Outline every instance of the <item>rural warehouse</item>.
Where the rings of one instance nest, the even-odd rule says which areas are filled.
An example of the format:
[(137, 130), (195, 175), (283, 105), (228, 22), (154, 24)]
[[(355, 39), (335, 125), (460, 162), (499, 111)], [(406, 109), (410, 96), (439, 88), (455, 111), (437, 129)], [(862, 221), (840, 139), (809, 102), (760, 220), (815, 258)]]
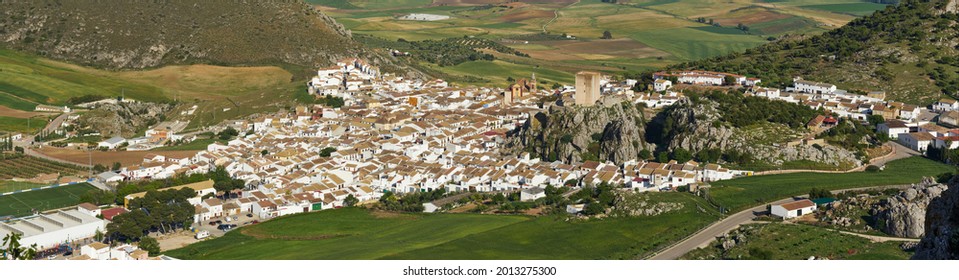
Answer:
[(89, 215), (74, 209), (66, 211), (60, 210), (51, 214), (41, 214), (35, 217), (0, 224), (0, 236), (6, 236), (11, 233), (23, 234), (20, 243), (24, 246), (28, 246), (36, 244), (38, 249), (42, 250), (52, 248), (64, 243), (85, 238), (94, 237), (96, 230), (105, 231), (106, 222), (101, 219)]

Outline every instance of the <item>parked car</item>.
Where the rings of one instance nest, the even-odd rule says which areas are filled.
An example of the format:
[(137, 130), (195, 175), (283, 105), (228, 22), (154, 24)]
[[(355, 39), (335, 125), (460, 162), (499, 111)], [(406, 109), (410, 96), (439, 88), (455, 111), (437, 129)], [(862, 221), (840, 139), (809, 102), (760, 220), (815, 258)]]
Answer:
[(257, 220), (253, 220), (253, 221), (249, 223), (253, 224), (257, 224), (260, 222)]
[(238, 217), (234, 215), (232, 218), (234, 221), (238, 220)]
[(247, 214), (246, 215), (246, 216), (252, 218), (253, 216), (253, 214), (249, 213)]
[(218, 224), (218, 225), (224, 223), (220, 220), (216, 220), (215, 223)]
[(227, 216), (226, 218), (225, 216), (225, 221), (228, 222), (234, 221), (230, 218), (232, 217)]
[(214, 226), (218, 224), (214, 221), (212, 221), (208, 223), (210, 226)]

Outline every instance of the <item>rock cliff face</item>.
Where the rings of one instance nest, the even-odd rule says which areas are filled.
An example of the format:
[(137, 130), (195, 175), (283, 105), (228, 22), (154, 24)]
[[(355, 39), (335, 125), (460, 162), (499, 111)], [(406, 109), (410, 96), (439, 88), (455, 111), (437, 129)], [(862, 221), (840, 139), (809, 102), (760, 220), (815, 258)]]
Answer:
[(931, 200), (925, 214), (925, 235), (916, 247), (916, 252), (912, 259), (930, 259), (934, 260), (959, 259), (959, 186), (959, 182), (955, 179), (948, 183), (948, 188), (938, 197)]
[(700, 98), (696, 103), (686, 100), (678, 102), (676, 106), (663, 112), (658, 121), (665, 122), (664, 126), (667, 131), (664, 139), (657, 142), (665, 145), (670, 151), (679, 148), (686, 149), (694, 154), (705, 149), (718, 149), (724, 151), (734, 150), (749, 154), (757, 160), (774, 165), (779, 165), (789, 161), (808, 160), (832, 165), (849, 164), (857, 166), (861, 164), (853, 152), (831, 145), (806, 145), (788, 146), (784, 143), (766, 143), (752, 138), (740, 128), (732, 127), (720, 121), (721, 112), (717, 109), (718, 105), (715, 101)]
[(0, 46), (31, 52), (47, 57), (110, 69), (138, 69), (156, 67), (169, 64), (184, 64), (205, 63), (223, 65), (258, 65), (283, 63), (309, 67), (326, 66), (339, 59), (351, 57), (368, 58), (371, 63), (380, 64), (389, 57), (373, 55), (350, 37), (350, 32), (334, 20), (301, 1), (103, 1), (85, 0), (63, 1), (40, 0), (36, 1), (0, 1)]
[(896, 195), (889, 198), (879, 205), (878, 215), (878, 219), (882, 221), (885, 227), (880, 229), (886, 233), (898, 237), (919, 238), (923, 236), (925, 232), (926, 211), (931, 201), (941, 196), (942, 192), (948, 188), (944, 185), (938, 184), (928, 177), (923, 182), (903, 191)]
[(559, 160), (566, 162), (580, 162), (590, 159), (620, 163), (631, 160), (637, 159), (642, 150), (654, 151), (654, 146), (644, 141), (646, 119), (641, 109), (627, 102), (606, 106), (597, 106), (587, 107), (568, 105), (547, 105), (548, 108), (532, 117), (522, 126), (510, 133), (506, 147), (507, 152), (514, 154), (529, 152), (534, 156), (550, 161)]
[(139, 102), (126, 102), (115, 104), (104, 104), (82, 115), (78, 121), (82, 127), (88, 127), (98, 131), (105, 137), (121, 136), (127, 138), (135, 137), (138, 130), (144, 129), (163, 120), (164, 113), (172, 109), (172, 105), (159, 103)]

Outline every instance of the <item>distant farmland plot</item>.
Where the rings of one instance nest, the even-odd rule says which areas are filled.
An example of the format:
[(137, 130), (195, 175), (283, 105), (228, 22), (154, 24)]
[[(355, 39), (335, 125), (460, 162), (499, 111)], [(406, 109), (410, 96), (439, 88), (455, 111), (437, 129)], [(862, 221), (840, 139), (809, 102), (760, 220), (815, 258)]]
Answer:
[(0, 216), (5, 216), (9, 215), (18, 216), (32, 215), (31, 210), (42, 211), (66, 207), (78, 204), (80, 196), (88, 191), (97, 189), (93, 186), (85, 183), (81, 183), (40, 190), (17, 193), (8, 195), (0, 196)]
[[(532, 59), (522, 59), (494, 54), (504, 64), (522, 64), (571, 74), (581, 70), (612, 72), (635, 71), (742, 51), (766, 43), (768, 37), (796, 33), (817, 34), (842, 25), (854, 17), (844, 9), (860, 14), (857, 9), (876, 9), (855, 0), (788, 0), (775, 2), (694, 0), (634, 0), (613, 4), (595, 0), (554, 0), (520, 1), (506, 5), (482, 6), (505, 1), (473, 0), (455, 0), (419, 1), (410, 0), (348, 1), (317, 0), (312, 3), (329, 2), (327, 6), (349, 5), (357, 8), (328, 10), (332, 16), (343, 23), (355, 33), (375, 36), (388, 40), (422, 40), (469, 36), (491, 39), (528, 40), (537, 46), (527, 48), (511, 43), (510, 45), (529, 54)], [(396, 18), (409, 13), (448, 15), (452, 19), (435, 22), (405, 21)], [(463, 66), (439, 68), (426, 65), (445, 74), (456, 75), (477, 75), (487, 71), (483, 68), (473, 70)], [(550, 42), (535, 38), (543, 32), (545, 26), (547, 33), (555, 35), (566, 34), (579, 38), (568, 43)], [(615, 39), (628, 42), (606, 43), (598, 40), (607, 29)], [(722, 28), (695, 21), (698, 17), (715, 20)], [(739, 22), (749, 26), (748, 34), (734, 28)], [(516, 73), (505, 73), (489, 77), (491, 81)], [(486, 83), (475, 79), (465, 79), (469, 83)], [(818, 9), (806, 8), (833, 5), (837, 6)], [(574, 50), (582, 47), (585, 51)]]
[(718, 218), (714, 212), (700, 212), (696, 205), (704, 205), (704, 201), (692, 195), (680, 193), (655, 193), (656, 200), (681, 203), (685, 206), (680, 210), (652, 217), (614, 218), (585, 221), (566, 221), (565, 216), (538, 216), (462, 214), (407, 214), (380, 212), (357, 208), (348, 208), (282, 217), (274, 220), (232, 231), (221, 237), (164, 253), (173, 257), (184, 259), (515, 259), (633, 259), (684, 237)]
[(565, 72), (542, 68), (538, 69), (532, 66), (517, 64), (498, 60), (496, 61), (475, 61), (463, 63), (455, 66), (437, 68), (448, 73), (462, 75), (469, 75), (489, 79), (494, 84), (504, 85), (508, 84), (507, 80), (508, 76), (517, 79), (530, 77), (534, 73), (539, 81), (543, 81), (551, 83), (556, 82), (570, 84), (575, 80), (572, 74)]
[(827, 11), (831, 12), (849, 14), (857, 16), (863, 16), (871, 14), (876, 11), (884, 9), (887, 5), (883, 4), (861, 2), (863, 3), (851, 3), (831, 4), (811, 5), (799, 6), (803, 8)]
[(696, 60), (729, 53), (743, 51), (750, 48), (758, 46), (766, 42), (763, 38), (757, 36), (720, 34), (689, 28), (670, 28), (672, 29), (641, 30), (629, 35), (631, 38), (658, 49), (664, 50), (684, 60)]

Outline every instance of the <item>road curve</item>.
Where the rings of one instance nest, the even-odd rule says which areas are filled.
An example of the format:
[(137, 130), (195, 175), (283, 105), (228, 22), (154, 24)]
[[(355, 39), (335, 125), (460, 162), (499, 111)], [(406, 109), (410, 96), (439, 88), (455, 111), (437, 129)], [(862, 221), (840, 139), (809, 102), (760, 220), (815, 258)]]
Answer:
[[(707, 246), (717, 238), (742, 225), (750, 222), (760, 213), (766, 211), (766, 205), (764, 204), (733, 214), (681, 241), (656, 254), (649, 258), (653, 260), (670, 260), (677, 259), (689, 252), (693, 250)], [(910, 185), (898, 185), (894, 186), (879, 186), (848, 189), (831, 191), (836, 194), (844, 192), (872, 189), (899, 188), (908, 188)], [(768, 204), (783, 204), (795, 200), (794, 198), (786, 198)]]

